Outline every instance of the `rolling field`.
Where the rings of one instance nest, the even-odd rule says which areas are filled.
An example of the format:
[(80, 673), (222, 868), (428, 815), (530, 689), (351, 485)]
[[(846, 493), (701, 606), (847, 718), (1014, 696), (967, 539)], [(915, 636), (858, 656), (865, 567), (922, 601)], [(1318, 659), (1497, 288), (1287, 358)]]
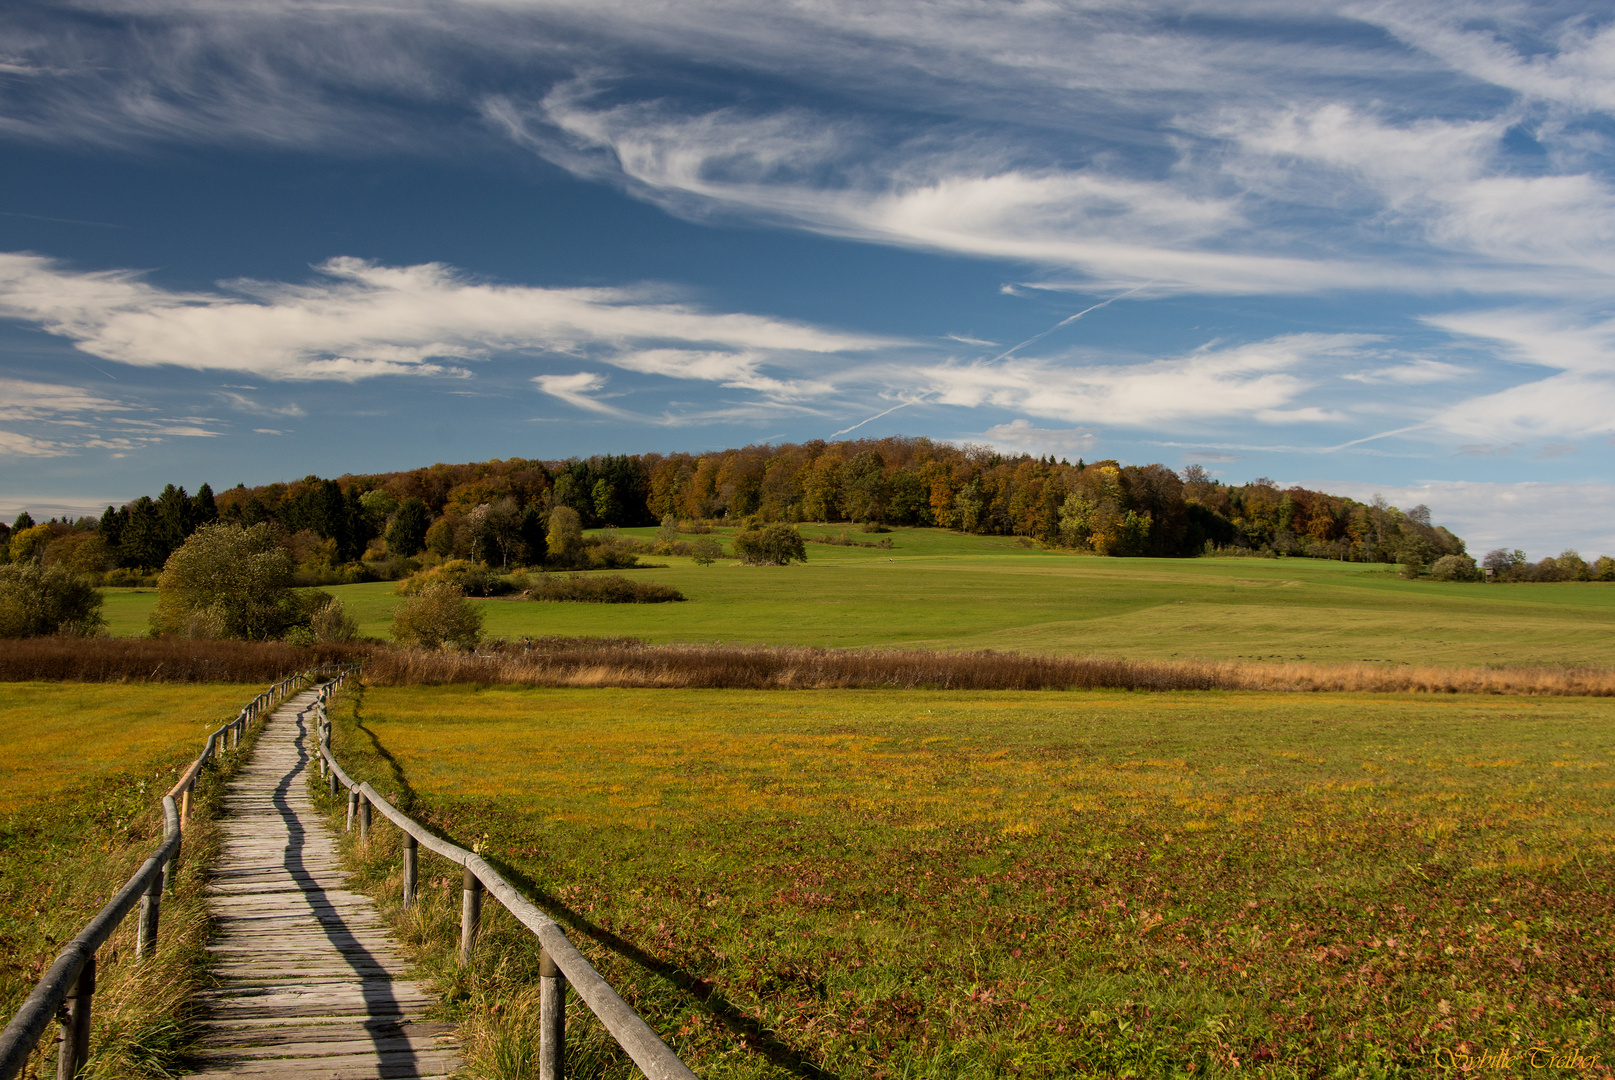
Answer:
[[(1615, 701), (1575, 699), (1192, 693), (717, 692), (431, 688), (371, 689), (337, 708), (339, 756), (453, 840), (479, 848), (546, 907), (703, 1077), (1430, 1076), (1502, 1051), (1581, 1054), (1575, 1076), (1615, 1076), (1615, 934), (1607, 917), (1615, 879)], [(530, 1057), (535, 953), (507, 919), (496, 919), (475, 971), (455, 973), (444, 957), (454, 932), (460, 876), (431, 859), (421, 867), (429, 896), (403, 924), (438, 971), (484, 1076), (519, 1076)], [(383, 897), (397, 895), (395, 832), (383, 826), (367, 854), (366, 875)], [(574, 1076), (628, 1075), (584, 1022), (575, 1036)]]
[[(0, 1010), (8, 1019), (59, 952), (154, 850), (162, 839), (161, 796), (201, 750), (207, 733), (236, 713), (261, 688), (232, 685), (112, 684), (0, 682), (0, 866)], [(176, 889), (164, 905), (156, 960), (138, 966), (119, 961), (133, 956), (134, 919), (127, 919), (100, 952), (90, 1076), (169, 1076), (185, 1041), (178, 1007), (198, 982), (208, 928), (200, 873), (213, 843), (209, 817), (216, 793), (218, 770), (209, 770), (199, 788)], [(53, 1046), (54, 1030), (41, 1045)]]
[[(844, 646), (895, 645), (949, 650), (990, 649), (1046, 653), (1089, 653), (1138, 659), (1207, 658), (1437, 664), (1607, 664), (1615, 617), (1615, 586), (1602, 583), (1479, 586), (1401, 580), (1384, 566), (1297, 559), (1104, 559), (1021, 547), (1013, 539), (968, 536), (937, 530), (898, 529), (890, 550), (808, 544), (809, 563), (783, 568), (746, 567), (727, 562), (700, 568), (687, 559), (655, 557), (667, 568), (630, 571), (633, 576), (673, 585), (690, 598), (686, 603), (643, 605), (561, 604), (482, 600), (488, 635), (511, 638), (554, 635), (627, 636), (662, 642)], [(397, 597), (391, 582), (332, 587), (368, 635), (386, 638)], [(110, 591), (105, 612), (115, 634), (144, 634), (154, 592)], [(806, 526), (804, 536), (837, 535), (842, 529)]]

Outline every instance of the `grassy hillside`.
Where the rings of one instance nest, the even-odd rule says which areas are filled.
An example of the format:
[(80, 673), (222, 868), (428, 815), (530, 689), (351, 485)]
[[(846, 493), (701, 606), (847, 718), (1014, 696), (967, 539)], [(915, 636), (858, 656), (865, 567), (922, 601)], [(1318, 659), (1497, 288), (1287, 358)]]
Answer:
[[(590, 635), (643, 637), (657, 643), (675, 641), (849, 646), (902, 645), (953, 650), (983, 648), (1169, 659), (1179, 657), (1440, 663), (1608, 663), (1608, 636), (1615, 627), (1615, 588), (1603, 583), (1476, 585), (1402, 580), (1383, 566), (1302, 559), (1109, 559), (1022, 547), (1014, 540), (923, 529), (898, 529), (891, 550), (809, 544), (807, 565), (750, 568), (727, 562), (701, 568), (681, 557), (655, 558), (667, 568), (629, 571), (636, 577), (672, 584), (690, 598), (686, 603), (643, 605), (564, 604), (482, 600), (490, 636)], [(397, 596), (391, 582), (332, 587), (370, 636), (386, 637)], [(110, 590), (105, 611), (116, 635), (144, 633), (154, 593)], [(805, 536), (839, 535), (841, 530), (809, 526)]]
[[(340, 713), (339, 754), (454, 839), (509, 867), (703, 1077), (817, 1076), (1434, 1076), (1463, 1052), (1542, 1045), (1611, 1061), (1608, 897), (1615, 884), (1615, 819), (1609, 798), (1615, 703), (1605, 701), (1353, 695), (621, 691), (415, 688), (371, 690)], [(430, 895), (405, 926), (434, 955), (483, 1067), (514, 1060), (530, 1035), (535, 951), (508, 919), (497, 922), (474, 974), (449, 965), (460, 877), (431, 859), (421, 868)], [(395, 831), (383, 827), (369, 854), (369, 881), (385, 901), (397, 894)], [(580, 1024), (578, 1075), (623, 1075), (595, 1033)]]

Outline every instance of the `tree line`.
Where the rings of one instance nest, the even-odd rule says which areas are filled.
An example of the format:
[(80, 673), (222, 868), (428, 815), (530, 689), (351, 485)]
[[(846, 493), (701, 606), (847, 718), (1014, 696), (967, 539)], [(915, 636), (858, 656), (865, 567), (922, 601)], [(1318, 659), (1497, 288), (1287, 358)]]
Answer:
[(431, 554), (501, 566), (544, 562), (552, 510), (570, 507), (583, 528), (648, 526), (670, 519), (740, 523), (850, 522), (874, 531), (890, 526), (932, 526), (976, 534), (1026, 537), (1041, 543), (1112, 556), (1186, 557), (1209, 553), (1265, 553), (1418, 565), (1466, 554), (1463, 540), (1432, 521), (1424, 506), (1407, 510), (1258, 479), (1243, 485), (1223, 484), (1197, 465), (1178, 473), (1164, 466), (1002, 455), (986, 447), (938, 443), (926, 438), (893, 438), (751, 446), (705, 454), (606, 455), (563, 461), (509, 459), (236, 487), (216, 493), (205, 483), (192, 495), (176, 484), (107, 511), (98, 519), (35, 525), (23, 515), (10, 531), (5, 548), (12, 558), (32, 558), (46, 547), (75, 568), (155, 572), (196, 528), (217, 520), (247, 526), (270, 524), (287, 539), (296, 565), (337, 568), (374, 560)]

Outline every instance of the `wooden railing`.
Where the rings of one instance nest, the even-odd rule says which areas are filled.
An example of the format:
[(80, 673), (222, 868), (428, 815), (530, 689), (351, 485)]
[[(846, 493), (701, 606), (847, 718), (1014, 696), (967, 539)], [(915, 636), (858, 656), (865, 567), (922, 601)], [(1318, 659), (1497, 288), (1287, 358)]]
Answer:
[(651, 1080), (699, 1080), (572, 944), (558, 923), (527, 899), (481, 857), (431, 833), (375, 791), (368, 783), (355, 782), (340, 766), (330, 748), (331, 728), (325, 705), (328, 694), (323, 693), (317, 704), (319, 763), (331, 797), (347, 791), (346, 830), (351, 832), (357, 822), (360, 845), (369, 844), (373, 807), (402, 831), (402, 903), (406, 909), (415, 902), (420, 846), (463, 868), (459, 962), (464, 965), (471, 959), (479, 933), (483, 892), (489, 892), (540, 941), (539, 1080), (560, 1080), (564, 1077), (565, 997), (568, 982), (642, 1073)]
[(257, 696), (234, 717), (209, 735), (202, 751), (163, 798), (164, 841), (112, 899), (66, 946), (0, 1034), (0, 1080), (12, 1080), (22, 1069), (53, 1019), (61, 1023), (58, 1080), (74, 1080), (88, 1059), (92, 1004), (96, 978), (96, 952), (138, 904), (136, 960), (149, 956), (156, 948), (162, 897), (173, 882), (195, 785), (205, 767), (220, 754), (238, 746), (251, 724), (299, 687), (316, 682), (320, 674), (333, 673), (337, 683), (349, 672), (345, 669), (317, 668), (282, 680)]

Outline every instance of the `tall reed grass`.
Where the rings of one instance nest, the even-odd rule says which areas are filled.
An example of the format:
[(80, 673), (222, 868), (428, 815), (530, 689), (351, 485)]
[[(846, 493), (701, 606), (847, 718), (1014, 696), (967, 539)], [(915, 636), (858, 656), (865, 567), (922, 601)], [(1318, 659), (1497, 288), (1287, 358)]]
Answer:
[(1147, 661), (1090, 657), (1033, 656), (992, 652), (943, 653), (918, 650), (851, 650), (683, 645), (647, 646), (628, 641), (550, 639), (480, 655), (386, 649), (372, 654), (367, 683), (398, 686), (451, 683), (736, 689), (840, 689), (1073, 690), (1080, 689), (1412, 692), (1602, 696), (1615, 695), (1615, 668), (1528, 667), (1524, 668), (1383, 666), (1370, 664), (1260, 663), (1229, 661)]
[(211, 641), (46, 637), (0, 641), (0, 681), (138, 682), (143, 681), (269, 683), (321, 663), (348, 662), (364, 657), (370, 647), (359, 644), (300, 647), (278, 642)]
[(373, 642), (301, 647), (275, 642), (38, 638), (0, 642), (0, 681), (137, 682), (141, 681), (266, 683), (320, 663), (368, 661), (367, 683), (397, 686), (457, 683), (711, 689), (838, 689), (1079, 690), (1083, 689), (1469, 693), (1569, 696), (1615, 696), (1615, 668), (1558, 666), (1462, 667), (1182, 660), (1162, 661), (1015, 654), (986, 651), (955, 653), (894, 649), (843, 650), (816, 648), (647, 644), (630, 638), (550, 638), (491, 643), (475, 654), (402, 648)]

